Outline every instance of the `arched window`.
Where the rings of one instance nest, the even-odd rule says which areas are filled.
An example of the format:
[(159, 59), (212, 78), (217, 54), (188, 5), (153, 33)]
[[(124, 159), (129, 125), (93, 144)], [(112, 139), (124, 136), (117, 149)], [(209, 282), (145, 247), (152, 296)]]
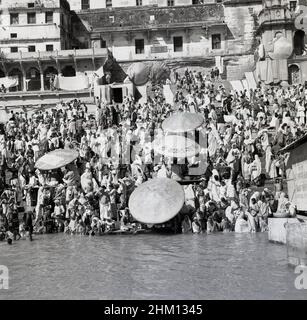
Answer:
[(299, 67), (295, 64), (291, 65), (290, 65), (288, 69), (289, 79), (289, 83), (290, 85), (295, 84), (299, 84), (300, 82), (300, 71)]
[(58, 72), (56, 68), (51, 66), (49, 66), (44, 72), (44, 84), (45, 90), (52, 90), (53, 88), (53, 82), (55, 75), (58, 75)]
[(30, 91), (37, 91), (41, 90), (41, 85), (40, 72), (37, 68), (33, 67), (32, 67), (26, 72), (27, 86), (27, 90)]
[(72, 77), (76, 76), (76, 71), (74, 67), (70, 65), (65, 67), (62, 70), (62, 75), (65, 77)]

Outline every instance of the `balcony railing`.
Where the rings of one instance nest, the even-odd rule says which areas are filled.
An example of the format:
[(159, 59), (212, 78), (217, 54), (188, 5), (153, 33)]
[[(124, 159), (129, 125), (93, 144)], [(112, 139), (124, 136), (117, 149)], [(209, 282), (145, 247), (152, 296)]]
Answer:
[(89, 49), (67, 50), (52, 51), (48, 51), (40, 52), (41, 51), (33, 52), (24, 52), (10, 53), (6, 54), (2, 53), (2, 59), (7, 60), (33, 60), (40, 59), (45, 60), (45, 59), (49, 60), (53, 58), (54, 59), (60, 59), (72, 57), (78, 58), (91, 57), (95, 57), (100, 56), (104, 57), (108, 56), (108, 50), (104, 48), (93, 48)]

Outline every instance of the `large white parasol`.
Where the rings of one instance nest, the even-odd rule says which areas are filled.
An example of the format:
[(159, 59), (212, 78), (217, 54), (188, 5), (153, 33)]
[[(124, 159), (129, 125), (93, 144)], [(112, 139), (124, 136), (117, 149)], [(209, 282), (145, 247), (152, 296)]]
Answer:
[(57, 149), (46, 154), (37, 160), (35, 167), (40, 170), (52, 170), (60, 168), (76, 160), (79, 154), (77, 150), (71, 149)]
[(197, 143), (190, 139), (186, 138), (182, 136), (174, 135), (163, 136), (158, 138), (153, 141), (153, 147), (154, 151), (164, 155), (168, 157), (179, 158), (187, 158), (192, 157), (198, 154), (200, 150), (200, 146)]
[(176, 112), (162, 122), (162, 129), (165, 131), (169, 132), (178, 133), (194, 130), (199, 127), (203, 124), (204, 118), (200, 113), (184, 112)]
[(159, 224), (170, 220), (180, 211), (184, 203), (184, 191), (180, 184), (174, 180), (166, 178), (156, 178), (148, 181), (140, 185), (131, 195), (129, 201), (129, 208), (132, 215), (139, 222), (147, 224)]

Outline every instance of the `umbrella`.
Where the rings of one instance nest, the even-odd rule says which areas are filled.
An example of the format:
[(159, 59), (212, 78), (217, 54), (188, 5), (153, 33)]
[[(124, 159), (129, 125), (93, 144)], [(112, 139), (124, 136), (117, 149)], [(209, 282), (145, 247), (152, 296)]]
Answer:
[(165, 119), (162, 124), (162, 129), (165, 131), (177, 133), (185, 132), (189, 131), (194, 130), (200, 126), (201, 126), (204, 120), (203, 116), (202, 115), (198, 113), (186, 112), (177, 112), (173, 114), (169, 117), (170, 118)]
[(183, 158), (192, 157), (198, 154), (200, 150), (200, 146), (192, 140), (182, 136), (172, 135), (169, 135), (158, 138), (153, 141), (153, 149), (157, 152), (166, 156), (169, 157)]
[(180, 210), (184, 203), (184, 192), (180, 184), (179, 184), (174, 180), (166, 178), (156, 178), (148, 181), (140, 185), (131, 195), (129, 201), (129, 208), (132, 215), (137, 221), (148, 224), (159, 224), (171, 220)]
[(150, 75), (150, 66), (146, 65), (145, 64), (141, 62), (139, 62), (131, 64), (127, 71), (127, 74), (132, 82), (137, 86), (141, 86), (146, 84), (148, 82)]
[(150, 80), (154, 83), (159, 83), (164, 81), (170, 77), (170, 70), (166, 63), (161, 61), (157, 61), (152, 64), (152, 65), (150, 73)]
[(71, 149), (57, 149), (46, 154), (37, 160), (35, 167), (40, 170), (51, 170), (60, 168), (72, 162), (77, 158), (79, 154), (78, 151)]

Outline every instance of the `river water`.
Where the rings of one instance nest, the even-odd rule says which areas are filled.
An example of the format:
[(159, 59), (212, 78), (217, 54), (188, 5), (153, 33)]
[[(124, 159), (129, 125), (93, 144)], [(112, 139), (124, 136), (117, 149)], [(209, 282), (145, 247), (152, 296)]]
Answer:
[(269, 243), (265, 233), (249, 234), (220, 233), (207, 235), (112, 235), (97, 237), (73, 236), (60, 234), (37, 236), (32, 243), (27, 240), (21, 240), (10, 246), (4, 242), (0, 243), (0, 265), (6, 265), (9, 269), (9, 290), (0, 290), (0, 300), (5, 299), (307, 299), (307, 290), (295, 290), (294, 283), (296, 275), (293, 268), (287, 265), (286, 246)]

